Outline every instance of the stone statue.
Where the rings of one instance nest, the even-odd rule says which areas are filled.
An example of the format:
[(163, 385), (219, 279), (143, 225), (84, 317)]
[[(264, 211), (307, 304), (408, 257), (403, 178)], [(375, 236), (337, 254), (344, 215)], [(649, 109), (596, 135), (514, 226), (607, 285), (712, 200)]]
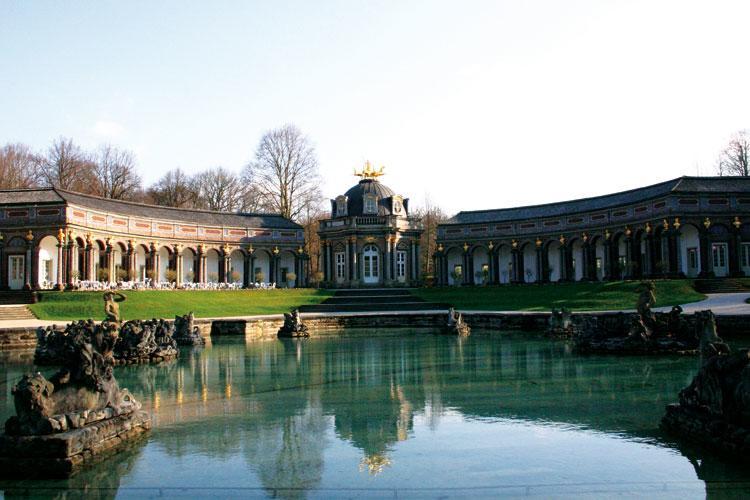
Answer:
[(714, 449), (744, 457), (750, 452), (750, 351), (745, 349), (732, 353), (729, 347), (717, 336), (713, 314), (709, 311), (702, 311), (696, 327), (701, 330), (701, 349), (702, 365), (689, 386), (679, 392), (679, 403), (669, 405), (662, 421), (663, 428)]
[(450, 307), (448, 313), (448, 319), (443, 331), (446, 334), (464, 336), (468, 336), (470, 332), (470, 327), (464, 322), (462, 314), (455, 311), (454, 307)]
[(699, 311), (695, 313), (696, 319), (695, 327), (696, 335), (699, 340), (699, 348), (701, 364), (705, 364), (710, 359), (714, 356), (719, 355), (729, 354), (731, 350), (727, 344), (718, 336), (716, 327), (715, 316), (711, 310)]
[(547, 322), (548, 326), (546, 333), (551, 336), (570, 336), (574, 334), (576, 329), (574, 328), (571, 311), (564, 307), (560, 309), (553, 308)]
[(674, 337), (680, 337), (682, 333), (683, 327), (683, 320), (681, 316), (683, 309), (678, 305), (673, 306), (668, 314), (667, 327), (668, 335)]
[(48, 380), (40, 373), (25, 375), (12, 391), (17, 415), (6, 421), (6, 433), (10, 435), (34, 435), (58, 432), (81, 427), (89, 423), (138, 410), (140, 406), (126, 390), (120, 390), (113, 373), (112, 341), (103, 335), (91, 339), (79, 334), (68, 343), (62, 368)]
[(177, 342), (178, 345), (191, 345), (196, 346), (205, 344), (205, 339), (201, 336), (199, 328), (194, 325), (194, 315), (192, 311), (185, 316), (176, 316), (174, 322), (174, 338)]
[(640, 287), (641, 289), (637, 303), (637, 311), (644, 324), (649, 330), (654, 331), (656, 323), (655, 316), (651, 309), (655, 304), (656, 301), (654, 293), (655, 286), (653, 282), (643, 282)]
[(119, 308), (119, 302), (123, 302), (127, 299), (122, 293), (116, 292), (105, 292), (103, 296), (106, 321), (119, 324), (121, 322), (121, 318)]
[(62, 367), (48, 379), (40, 373), (24, 375), (11, 391), (16, 413), (5, 422), (5, 434), (0, 435), (0, 475), (3, 479), (58, 478), (70, 476), (83, 464), (102, 452), (117, 452), (114, 448), (148, 430), (151, 425), (150, 415), (141, 410), (141, 404), (125, 389), (120, 389), (113, 373), (113, 347), (117, 338), (110, 335), (110, 330), (94, 323), (81, 321), (59, 333)]
[(284, 325), (279, 329), (278, 334), (279, 337), (309, 337), (308, 327), (304, 324), (302, 322), (300, 318), (298, 309), (294, 309), (291, 313), (284, 313)]

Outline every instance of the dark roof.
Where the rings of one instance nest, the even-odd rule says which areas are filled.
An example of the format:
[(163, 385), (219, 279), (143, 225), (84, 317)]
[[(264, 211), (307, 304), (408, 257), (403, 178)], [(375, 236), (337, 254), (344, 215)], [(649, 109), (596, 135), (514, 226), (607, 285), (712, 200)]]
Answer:
[(41, 188), (38, 189), (0, 190), (0, 204), (57, 203), (64, 202), (91, 209), (117, 214), (212, 226), (288, 229), (300, 229), (301, 226), (277, 214), (255, 213), (235, 213), (193, 209), (167, 207), (154, 205), (109, 199), (52, 188)]
[(374, 179), (362, 179), (359, 183), (348, 190), (345, 194), (347, 198), (347, 211), (349, 216), (363, 215), (363, 199), (365, 194), (373, 194), (376, 196), (378, 205), (378, 215), (391, 215), (391, 209), (390, 204), (385, 201), (396, 194), (391, 189)]
[(675, 179), (644, 187), (596, 197), (538, 205), (497, 209), (460, 212), (444, 224), (464, 224), (498, 222), (517, 220), (554, 217), (590, 211), (603, 210), (645, 201), (675, 193), (700, 193), (704, 192), (713, 193), (750, 193), (750, 177), (682, 177)]

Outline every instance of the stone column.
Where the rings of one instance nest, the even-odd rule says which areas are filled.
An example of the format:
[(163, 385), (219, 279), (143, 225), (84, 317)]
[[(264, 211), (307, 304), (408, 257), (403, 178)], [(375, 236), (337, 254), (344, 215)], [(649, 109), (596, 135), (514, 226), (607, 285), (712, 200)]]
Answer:
[(568, 256), (568, 248), (566, 244), (565, 239), (561, 237), (559, 241), (560, 241), (559, 254), (560, 281), (569, 281)]
[(413, 239), (412, 244), (413, 266), (414, 271), (413, 274), (413, 283), (420, 281), (420, 260), (419, 243)]
[(655, 268), (653, 258), (653, 235), (649, 230), (644, 237), (644, 252), (643, 273), (644, 277), (651, 277), (655, 275)]
[(254, 252), (253, 251), (250, 255), (250, 278), (251, 282), (255, 283), (256, 279), (255, 278), (255, 266), (256, 258), (254, 254)]
[(0, 290), (4, 291), (9, 289), (8, 280), (8, 266), (7, 257), (5, 253), (5, 249), (4, 236), (0, 232)]
[(681, 270), (680, 269), (680, 242), (681, 234), (679, 229), (669, 229), (669, 274), (676, 277), (680, 275)]
[(608, 281), (614, 279), (614, 269), (612, 261), (612, 253), (613, 251), (610, 236), (608, 231), (604, 234), (603, 249), (603, 260), (602, 264), (603, 270), (603, 280)]
[(627, 280), (633, 278), (632, 253), (632, 239), (630, 235), (626, 235), (624, 240), (625, 242), (625, 262), (626, 264), (624, 269), (622, 278)]
[(61, 227), (58, 232), (57, 239), (57, 265), (56, 280), (55, 289), (59, 291), (64, 289), (64, 275), (63, 271), (65, 264), (64, 250), (65, 246), (65, 233)]
[(741, 264), (741, 252), (742, 246), (741, 229), (742, 223), (739, 218), (735, 216), (732, 224), (732, 228), (730, 236), (729, 253), (729, 275), (733, 277), (743, 277), (744, 275)]
[(243, 288), (248, 288), (250, 284), (250, 279), (252, 271), (251, 256), (249, 252), (243, 254)]
[(710, 235), (707, 228), (699, 230), (699, 244), (700, 262), (701, 270), (698, 277), (703, 278), (713, 277), (713, 261), (711, 253), (711, 244)]
[(152, 282), (152, 286), (159, 280), (158, 269), (159, 269), (158, 254), (158, 250), (155, 242), (150, 242), (150, 271)]
[(352, 264), (353, 280), (357, 281), (361, 279), (361, 274), (359, 266), (359, 258), (357, 241), (357, 237), (352, 237), (351, 241), (352, 243)]
[(107, 266), (107, 281), (111, 282), (115, 281), (114, 249), (110, 239), (108, 238), (106, 243), (105, 250), (105, 255)]
[(72, 289), (75, 281), (74, 276), (78, 271), (78, 248), (72, 231), (69, 230), (67, 238), (67, 263), (66, 288)]
[(205, 276), (204, 273), (203, 266), (205, 255), (205, 248), (203, 244), (198, 244), (196, 251), (196, 256), (195, 275), (194, 279), (196, 283), (204, 283)]
[(135, 279), (137, 271), (136, 256), (137, 258), (134, 242), (133, 240), (129, 240), (126, 252), (126, 281), (132, 281)]
[(581, 256), (582, 254), (582, 262), (577, 265), (582, 265), (581, 281), (591, 281), (590, 266), (589, 264), (590, 260), (590, 255), (589, 251), (590, 245), (588, 241), (588, 237), (584, 237), (583, 239)]
[(465, 285), (469, 285), (471, 282), (471, 278), (469, 265), (470, 255), (468, 252), (468, 247), (469, 246), (465, 245), (463, 255), (463, 260), (462, 271), (463, 269), (462, 283)]
[(230, 249), (225, 245), (221, 247), (222, 252), (221, 255), (221, 259), (219, 267), (219, 283), (229, 283), (230, 279), (231, 260), (230, 253)]
[(183, 282), (183, 267), (184, 263), (183, 260), (184, 256), (182, 252), (182, 245), (176, 243), (173, 247), (174, 252), (175, 272), (175, 283), (177, 287), (181, 287)]
[(519, 283), (519, 260), (518, 258), (519, 254), (518, 243), (514, 240), (511, 246), (511, 267), (509, 279), (510, 283)]
[(548, 281), (547, 262), (547, 257), (541, 240), (537, 239), (535, 243), (536, 261), (536, 270), (537, 282), (544, 283)]
[(26, 253), (24, 269), (24, 290), (30, 290), (34, 289), (34, 282), (39, 280), (33, 278), (34, 267), (32, 262), (34, 258), (34, 235), (30, 229), (25, 237), (26, 241)]

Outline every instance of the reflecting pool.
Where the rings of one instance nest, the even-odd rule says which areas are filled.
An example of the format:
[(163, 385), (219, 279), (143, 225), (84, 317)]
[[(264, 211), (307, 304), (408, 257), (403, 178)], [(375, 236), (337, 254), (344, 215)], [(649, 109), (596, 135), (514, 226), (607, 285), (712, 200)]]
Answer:
[[(195, 496), (353, 497), (551, 496), (601, 497), (613, 494), (686, 498), (742, 496), (750, 492), (750, 473), (746, 468), (672, 441), (657, 430), (664, 408), (691, 379), (697, 367), (696, 358), (615, 357), (577, 356), (568, 343), (518, 333), (476, 332), (464, 339), (393, 330), (386, 332), (350, 332), (320, 338), (246, 343), (238, 338), (215, 339), (211, 347), (182, 350), (180, 360), (167, 365), (117, 367), (115, 376), (153, 413), (154, 429), (148, 437), (116, 456), (65, 481), (0, 482), (4, 496), (74, 497), (83, 492), (94, 497)], [(12, 412), (11, 386), (32, 366), (28, 358), (10, 357), (0, 364), (4, 398), (0, 398), (0, 417), (4, 421)]]

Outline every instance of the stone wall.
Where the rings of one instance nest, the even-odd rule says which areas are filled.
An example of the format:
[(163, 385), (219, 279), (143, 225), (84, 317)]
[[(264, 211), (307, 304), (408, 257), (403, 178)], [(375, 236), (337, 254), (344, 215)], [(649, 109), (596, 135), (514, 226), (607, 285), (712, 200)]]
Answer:
[[(443, 326), (446, 320), (446, 313), (437, 312), (405, 314), (401, 313), (385, 314), (352, 314), (332, 316), (301, 316), (312, 335), (344, 329), (391, 329), (395, 328), (424, 329), (438, 328)], [(283, 317), (279, 315), (230, 319), (196, 319), (195, 324), (200, 330), (202, 336), (208, 340), (213, 336), (243, 336), (249, 340), (255, 340), (275, 338), (279, 329), (283, 324)], [(473, 328), (487, 330), (542, 331), (546, 329), (550, 313), (470, 313), (465, 313), (466, 322)], [(36, 347), (36, 336), (34, 328), (15, 328), (11, 329), (0, 329), (0, 351), (15, 349), (27, 349)], [(750, 338), (750, 322), (748, 316), (716, 316), (718, 334), (731, 340)], [(620, 313), (584, 313), (595, 316), (612, 316)]]

